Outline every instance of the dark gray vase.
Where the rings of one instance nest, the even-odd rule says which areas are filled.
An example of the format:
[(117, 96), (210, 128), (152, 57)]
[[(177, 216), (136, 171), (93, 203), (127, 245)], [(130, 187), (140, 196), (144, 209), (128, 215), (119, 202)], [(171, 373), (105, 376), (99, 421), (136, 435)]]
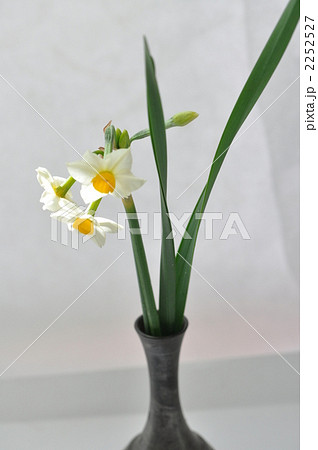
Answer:
[(151, 390), (150, 405), (147, 422), (142, 433), (135, 437), (125, 450), (214, 450), (199, 435), (190, 430), (183, 416), (179, 398), (178, 383), (178, 366), (180, 349), (184, 335), (188, 325), (187, 319), (185, 317), (183, 329), (177, 334), (165, 337), (153, 337), (144, 333), (143, 320), (142, 316), (135, 321), (135, 328), (141, 340), (147, 359)]

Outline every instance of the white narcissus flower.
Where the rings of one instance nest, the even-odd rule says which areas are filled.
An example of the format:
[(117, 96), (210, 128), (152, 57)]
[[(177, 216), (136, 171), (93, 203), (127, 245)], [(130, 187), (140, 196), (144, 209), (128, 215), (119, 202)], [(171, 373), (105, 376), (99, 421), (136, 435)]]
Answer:
[(106, 239), (106, 233), (115, 233), (120, 229), (124, 227), (111, 220), (100, 217), (96, 217), (83, 210), (74, 203), (64, 199), (61, 203), (63, 204), (59, 210), (51, 214), (52, 217), (67, 223), (69, 229), (72, 231), (76, 230), (85, 235), (91, 235), (94, 242), (100, 247), (104, 246)]
[(90, 203), (109, 194), (122, 198), (126, 198), (134, 191), (144, 184), (145, 180), (135, 177), (131, 171), (132, 161), (131, 150), (128, 148), (115, 150), (110, 153), (103, 159), (95, 154), (88, 151), (83, 156), (83, 160), (66, 164), (70, 175), (82, 184), (81, 195), (85, 203)]
[[(65, 183), (66, 179), (61, 177), (56, 176), (52, 176), (46, 168), (40, 167), (36, 169), (37, 175), (37, 180), (44, 190), (41, 196), (40, 201), (43, 205), (43, 210), (48, 210), (54, 212), (58, 210), (61, 206), (60, 202), (61, 198), (56, 192), (56, 188), (60, 186)], [(66, 200), (72, 200), (72, 195), (69, 191), (65, 195)]]

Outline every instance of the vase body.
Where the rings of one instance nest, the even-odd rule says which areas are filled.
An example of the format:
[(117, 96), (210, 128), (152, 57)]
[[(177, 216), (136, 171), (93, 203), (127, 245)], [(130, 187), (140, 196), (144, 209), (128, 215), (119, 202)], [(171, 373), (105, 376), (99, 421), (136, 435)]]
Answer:
[(153, 337), (144, 333), (143, 328), (143, 320), (140, 316), (135, 323), (135, 328), (141, 340), (146, 355), (150, 382), (150, 404), (147, 422), (142, 433), (135, 437), (125, 450), (214, 450), (199, 435), (190, 430), (183, 416), (179, 398), (178, 381), (178, 370), (179, 356), (183, 337), (188, 325), (187, 319), (184, 320), (184, 325), (181, 332), (167, 337)]

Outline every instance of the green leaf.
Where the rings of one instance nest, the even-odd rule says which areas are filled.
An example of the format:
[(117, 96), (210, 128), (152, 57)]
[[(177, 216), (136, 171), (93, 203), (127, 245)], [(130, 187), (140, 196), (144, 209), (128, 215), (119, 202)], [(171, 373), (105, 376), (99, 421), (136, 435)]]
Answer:
[(191, 272), (191, 266), (197, 237), (201, 220), (197, 218), (197, 213), (203, 213), (207, 204), (208, 200), (218, 174), (228, 151), (237, 133), (247, 117), (269, 81), (284, 53), (299, 20), (299, 0), (290, 0), (253, 69), (234, 107), (223, 132), (215, 154), (207, 182), (201, 194), (190, 219), (187, 227), (186, 232), (190, 234), (191, 239), (182, 238), (176, 257), (176, 275), (177, 279), (176, 296), (177, 308), (176, 315), (177, 327), (182, 323)]
[(130, 230), (136, 269), (142, 305), (144, 326), (146, 333), (155, 336), (161, 336), (159, 317), (155, 302), (150, 276), (146, 257), (138, 219), (134, 202), (132, 196), (129, 197), (122, 200), (127, 214)]
[(150, 54), (146, 39), (144, 39), (146, 76), (148, 117), (150, 133), (155, 161), (159, 180), (161, 204), (162, 238), (160, 272), (159, 314), (161, 329), (163, 334), (170, 334), (174, 332), (175, 328), (175, 311), (176, 307), (175, 300), (176, 279), (175, 266), (175, 256), (174, 241), (172, 237), (172, 230), (166, 198), (167, 192), (167, 147), (166, 140), (165, 125), (161, 101), (155, 74), (154, 62)]

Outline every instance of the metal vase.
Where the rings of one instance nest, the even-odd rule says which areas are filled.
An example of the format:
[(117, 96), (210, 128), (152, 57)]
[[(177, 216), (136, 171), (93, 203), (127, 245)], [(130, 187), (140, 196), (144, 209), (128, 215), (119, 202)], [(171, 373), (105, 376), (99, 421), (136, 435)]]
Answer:
[(145, 334), (143, 324), (143, 319), (141, 315), (135, 322), (135, 327), (143, 346), (147, 360), (150, 383), (150, 404), (147, 422), (142, 433), (134, 438), (125, 450), (214, 450), (199, 435), (190, 430), (183, 416), (179, 398), (178, 381), (178, 369), (179, 357), (182, 341), (188, 325), (188, 321), (185, 317), (182, 330), (178, 333), (170, 336), (162, 337), (153, 337)]

